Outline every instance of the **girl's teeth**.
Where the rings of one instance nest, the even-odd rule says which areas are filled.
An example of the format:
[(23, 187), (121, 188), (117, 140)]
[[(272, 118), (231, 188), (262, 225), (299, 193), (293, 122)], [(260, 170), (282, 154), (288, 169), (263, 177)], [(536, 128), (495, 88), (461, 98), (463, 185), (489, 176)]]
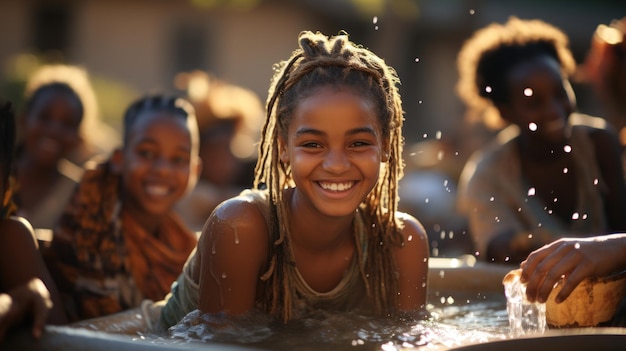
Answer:
[(168, 192), (168, 188), (163, 186), (150, 186), (146, 187), (147, 194), (158, 196), (163, 196), (167, 194)]
[(348, 189), (352, 187), (352, 183), (322, 183), (322, 187), (325, 189), (333, 191), (343, 191)]

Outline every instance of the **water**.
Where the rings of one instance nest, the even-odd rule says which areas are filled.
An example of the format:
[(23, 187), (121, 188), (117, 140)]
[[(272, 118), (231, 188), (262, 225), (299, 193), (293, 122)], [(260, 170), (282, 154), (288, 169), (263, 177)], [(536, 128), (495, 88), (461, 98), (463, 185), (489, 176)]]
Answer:
[(343, 350), (444, 350), (465, 345), (504, 339), (509, 336), (509, 327), (504, 294), (494, 294), (490, 296), (479, 294), (456, 294), (452, 296), (446, 296), (436, 303), (428, 306), (431, 317), (427, 320), (415, 320), (400, 318), (373, 318), (352, 313), (334, 313), (318, 311), (303, 318), (285, 323), (272, 323), (263, 313), (252, 313), (242, 317), (235, 318), (212, 314), (202, 314), (198, 311), (191, 312), (178, 324), (170, 328), (166, 342), (171, 343), (198, 343), (216, 342), (249, 347), (253, 349), (292, 350), (318, 350), (322, 349)]
[(532, 303), (527, 300), (526, 295), (526, 285), (521, 283), (519, 279), (519, 275), (515, 275), (509, 280), (504, 283), (505, 293), (507, 300), (507, 309), (510, 327), (510, 332), (513, 337), (519, 336), (537, 334), (543, 334), (546, 328), (546, 307), (545, 303)]

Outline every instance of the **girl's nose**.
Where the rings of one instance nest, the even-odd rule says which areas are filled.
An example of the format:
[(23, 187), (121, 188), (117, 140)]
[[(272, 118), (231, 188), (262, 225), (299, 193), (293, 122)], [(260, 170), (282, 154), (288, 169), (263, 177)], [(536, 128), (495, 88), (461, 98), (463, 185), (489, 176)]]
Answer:
[(343, 150), (330, 150), (327, 154), (324, 160), (323, 165), (324, 169), (332, 173), (336, 173), (337, 174), (346, 171), (350, 166), (350, 162), (347, 156)]

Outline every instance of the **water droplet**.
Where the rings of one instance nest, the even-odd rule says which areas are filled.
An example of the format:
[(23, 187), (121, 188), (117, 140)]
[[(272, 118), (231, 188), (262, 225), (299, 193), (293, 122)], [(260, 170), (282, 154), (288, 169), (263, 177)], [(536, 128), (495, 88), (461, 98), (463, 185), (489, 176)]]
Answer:
[(528, 192), (528, 196), (534, 196), (536, 192), (536, 189), (534, 187), (530, 187), (532, 188), (529, 188)]
[(427, 262), (428, 260), (428, 259), (426, 256), (423, 260), (423, 262)]
[(553, 200), (554, 203), (558, 202), (558, 198), (555, 197)]
[(444, 180), (444, 184), (443, 182), (444, 187), (447, 187), (448, 185), (448, 180)]
[(423, 282), (422, 285), (423, 289), (424, 288), (427, 286), (426, 282)]
[(485, 92), (487, 93), (491, 93), (493, 91), (491, 86), (485, 86)]
[(426, 198), (425, 201), (425, 203), (429, 203), (429, 198)]
[(531, 232), (529, 235), (528, 233), (528, 239), (532, 239), (533, 235)]
[(223, 279), (227, 278), (227, 274), (225, 272), (221, 274), (221, 278), (223, 278)]
[(444, 152), (441, 150), (440, 150), (437, 155), (437, 159), (440, 161), (443, 160)]
[(495, 200), (495, 197), (491, 196), (493, 197), (490, 197), (489, 201), (492, 202)]
[(446, 300), (446, 298), (442, 296), (440, 299), (441, 304), (445, 304)]
[(577, 249), (580, 249), (580, 243), (577, 242), (574, 246), (576, 250)]
[(572, 149), (570, 145), (566, 145), (564, 146), (564, 150), (566, 153), (570, 153)]
[(417, 63), (418, 62), (420, 62), (420, 58), (416, 57), (414, 61)]
[(534, 132), (535, 131), (536, 131), (538, 127), (536, 123), (532, 122), (530, 123), (529, 124), (529, 130)]
[(407, 241), (412, 241), (413, 238), (412, 235), (410, 235), (407, 237)]
[(498, 224), (500, 222), (500, 218), (499, 217), (495, 217), (495, 220)]
[(576, 212), (572, 214), (572, 220), (578, 220), (580, 216), (578, 212)]
[(421, 105), (423, 102), (422, 100), (419, 100), (418, 103), (419, 104)]
[(533, 95), (533, 90), (530, 88), (525, 88), (523, 91), (524, 96), (529, 97)]
[(475, 10), (474, 9), (470, 9), (469, 12), (470, 15), (474, 15), (475, 14)]
[(454, 303), (454, 298), (451, 296), (450, 295), (447, 299), (447, 303), (450, 304), (450, 305)]
[(595, 178), (593, 184), (596, 185), (598, 185), (599, 181), (596, 177), (596, 180)]
[(566, 166), (563, 170), (563, 173), (566, 174), (568, 173), (568, 169)]
[(428, 136), (427, 132), (426, 134), (425, 132), (422, 136), (423, 138), (427, 138)]
[(440, 237), (442, 240), (445, 239), (445, 231), (441, 231), (440, 236)]
[(448, 239), (453, 239), (454, 237), (454, 232), (452, 231), (450, 231), (448, 237), (450, 238)]
[(586, 220), (588, 217), (587, 213), (586, 215), (585, 213), (582, 217), (583, 220)]
[(505, 257), (504, 261), (507, 262), (510, 260), (510, 257), (506, 256), (508, 257)]
[(441, 131), (437, 131), (435, 135), (435, 137), (438, 141), (439, 140), (442, 138), (442, 133)]
[(378, 22), (378, 17), (376, 16), (374, 16), (372, 20), (373, 25), (374, 24), (377, 24)]

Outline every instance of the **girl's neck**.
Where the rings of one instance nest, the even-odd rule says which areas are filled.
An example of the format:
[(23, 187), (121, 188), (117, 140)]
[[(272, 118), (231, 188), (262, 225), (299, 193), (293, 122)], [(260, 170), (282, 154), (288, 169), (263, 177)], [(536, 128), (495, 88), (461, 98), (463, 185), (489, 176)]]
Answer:
[(19, 178), (24, 179), (26, 178), (31, 179), (48, 179), (49, 177), (59, 175), (57, 163), (49, 165), (38, 163), (31, 155), (25, 154), (18, 158), (16, 165), (16, 169), (18, 173)]
[(348, 240), (353, 240), (353, 225), (354, 215), (350, 216), (338, 217), (325, 216), (309, 207), (298, 206), (293, 191), (290, 191), (288, 198), (289, 208), (288, 212), (291, 240), (292, 244), (308, 250), (317, 251), (324, 251), (333, 250), (341, 246)]
[(563, 140), (562, 142), (545, 142), (547, 141), (540, 142), (523, 136), (519, 138), (518, 145), (521, 157), (529, 161), (540, 163), (547, 162), (553, 162), (561, 159), (568, 155), (568, 151), (564, 150), (567, 144), (567, 140)]
[(147, 232), (152, 236), (158, 238), (160, 234), (161, 225), (163, 216), (158, 216), (146, 213), (146, 212), (132, 206), (127, 205), (122, 207), (122, 210), (125, 215), (131, 217), (136, 224)]

